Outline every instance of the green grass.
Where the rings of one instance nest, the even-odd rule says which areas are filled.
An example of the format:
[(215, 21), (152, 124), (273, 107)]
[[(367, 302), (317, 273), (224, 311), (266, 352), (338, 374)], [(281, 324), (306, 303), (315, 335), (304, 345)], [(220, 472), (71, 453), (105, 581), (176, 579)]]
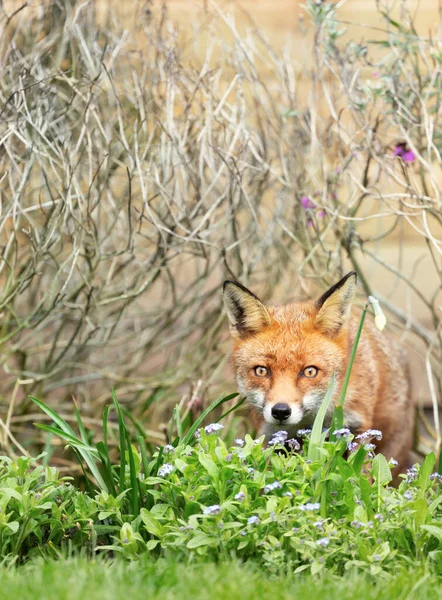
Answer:
[(1, 599), (14, 598), (57, 600), (69, 599), (108, 600), (112, 598), (127, 598), (131, 600), (159, 598), (166, 600), (177, 598), (184, 600), (190, 597), (194, 600), (212, 598), (219, 600), (257, 600), (261, 598), (280, 600), (297, 600), (301, 598), (328, 600), (377, 600), (425, 598), (430, 600), (442, 597), (442, 584), (432, 577), (421, 572), (403, 572), (393, 577), (375, 580), (367, 576), (353, 574), (342, 578), (330, 576), (319, 578), (286, 574), (276, 578), (249, 566), (236, 564), (222, 564), (182, 565), (163, 560), (157, 562), (139, 561), (135, 563), (90, 561), (81, 559), (66, 561), (33, 562), (17, 569), (0, 569)]

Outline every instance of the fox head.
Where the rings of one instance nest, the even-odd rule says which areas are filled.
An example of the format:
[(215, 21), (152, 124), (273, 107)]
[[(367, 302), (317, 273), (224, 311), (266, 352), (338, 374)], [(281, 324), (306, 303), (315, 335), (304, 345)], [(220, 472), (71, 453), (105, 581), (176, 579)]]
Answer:
[(254, 294), (237, 282), (225, 281), (223, 289), (223, 297), (234, 341), (233, 362), (239, 389), (243, 393), (256, 411), (262, 415), (270, 430), (283, 428), (293, 430), (312, 424), (326, 392), (333, 372), (341, 373), (346, 363), (347, 353), (347, 323), (356, 285), (356, 272), (350, 272), (315, 301), (295, 302), (282, 306), (265, 306)]

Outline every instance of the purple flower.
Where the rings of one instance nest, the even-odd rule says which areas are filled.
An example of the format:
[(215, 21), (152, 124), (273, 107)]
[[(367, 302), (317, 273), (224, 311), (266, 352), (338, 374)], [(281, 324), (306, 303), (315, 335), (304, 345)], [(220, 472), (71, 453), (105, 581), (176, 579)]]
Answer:
[(358, 446), (357, 442), (348, 442), (347, 445), (347, 450), (350, 452), (352, 452), (356, 450)]
[(326, 211), (324, 210), (319, 210), (317, 214), (318, 218), (324, 218), (326, 215)]
[(220, 513), (221, 512), (221, 508), (220, 505), (212, 505), (205, 508), (204, 507), (203, 513), (207, 515), (216, 515)]
[(393, 458), (391, 458), (389, 462), (390, 465), (396, 467), (394, 466), (398, 466), (398, 464), (399, 464), (397, 460)]
[(165, 477), (171, 473), (174, 469), (173, 465), (169, 463), (165, 463), (158, 471), (158, 476), (161, 477)]
[(374, 71), (372, 74), (372, 76), (376, 78), (379, 77), (380, 73), (378, 71)]
[(405, 162), (410, 163), (414, 162), (415, 158), (416, 158), (414, 153), (412, 150), (408, 149), (405, 143), (401, 143), (396, 145), (393, 152), (393, 156), (397, 157), (397, 156), (401, 157), (404, 161)]
[(284, 497), (292, 498), (293, 496), (293, 494), (289, 491), (285, 492), (283, 494)]
[(245, 500), (246, 496), (244, 492), (240, 491), (234, 497), (237, 501), (241, 502)]
[(254, 525), (259, 524), (259, 520), (258, 516), (254, 515), (254, 516), (249, 517), (247, 522), (248, 522), (249, 525)]
[(404, 498), (408, 500), (412, 500), (414, 497), (414, 491), (412, 490), (406, 490), (403, 495), (404, 495)]
[(307, 196), (303, 196), (300, 201), (303, 208), (307, 210), (308, 209), (312, 209), (316, 208), (316, 204), (308, 197)]
[(242, 447), (244, 446), (245, 442), (243, 439), (239, 438), (238, 438), (234, 440), (234, 443), (239, 446)]
[(175, 449), (171, 444), (168, 444), (164, 446), (164, 451), (163, 449), (164, 454), (172, 453), (176, 450)]
[(438, 473), (434, 473), (430, 475), (429, 479), (432, 480), (438, 480), (439, 483), (442, 483), (442, 475)]
[(329, 542), (330, 542), (329, 538), (322, 538), (316, 541), (317, 545), (321, 547), (325, 547), (328, 546)]
[(365, 444), (364, 449), (369, 452), (373, 451), (376, 447), (376, 445), (372, 443), (367, 443), (369, 444)]

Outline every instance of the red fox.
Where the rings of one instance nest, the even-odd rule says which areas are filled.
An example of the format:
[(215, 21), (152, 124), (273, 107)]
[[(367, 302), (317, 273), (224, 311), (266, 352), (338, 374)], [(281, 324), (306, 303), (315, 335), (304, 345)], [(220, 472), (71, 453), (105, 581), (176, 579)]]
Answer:
[[(246, 396), (252, 408), (252, 418), (256, 427), (268, 438), (278, 430), (286, 430), (290, 436), (296, 436), (299, 429), (311, 426), (328, 387), (333, 371), (337, 376), (333, 399), (335, 403), (339, 396), (359, 320), (349, 313), (356, 286), (356, 272), (350, 272), (316, 300), (294, 302), (281, 306), (265, 306), (254, 294), (237, 282), (225, 281), (223, 295), (234, 343), (233, 360), (239, 391)], [(398, 462), (392, 474), (403, 472), (412, 443), (414, 414), (408, 365), (398, 341), (378, 331), (371, 320), (366, 319), (360, 340), (344, 404), (345, 423), (355, 435), (370, 429), (382, 431), (382, 440), (377, 446), (377, 451)]]

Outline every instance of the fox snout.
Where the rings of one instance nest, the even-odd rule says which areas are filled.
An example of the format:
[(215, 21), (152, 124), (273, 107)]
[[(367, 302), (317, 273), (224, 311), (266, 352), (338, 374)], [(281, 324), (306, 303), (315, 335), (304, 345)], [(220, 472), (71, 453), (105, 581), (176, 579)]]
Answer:
[(271, 415), (275, 420), (282, 421), (286, 421), (290, 416), (292, 411), (289, 405), (285, 403), (276, 403), (271, 409)]
[(318, 410), (323, 396), (322, 392), (313, 394), (307, 394), (300, 402), (279, 401), (273, 402), (270, 400), (265, 401), (262, 407), (262, 412), (265, 422), (271, 425), (295, 427), (303, 427), (307, 425), (311, 425)]

